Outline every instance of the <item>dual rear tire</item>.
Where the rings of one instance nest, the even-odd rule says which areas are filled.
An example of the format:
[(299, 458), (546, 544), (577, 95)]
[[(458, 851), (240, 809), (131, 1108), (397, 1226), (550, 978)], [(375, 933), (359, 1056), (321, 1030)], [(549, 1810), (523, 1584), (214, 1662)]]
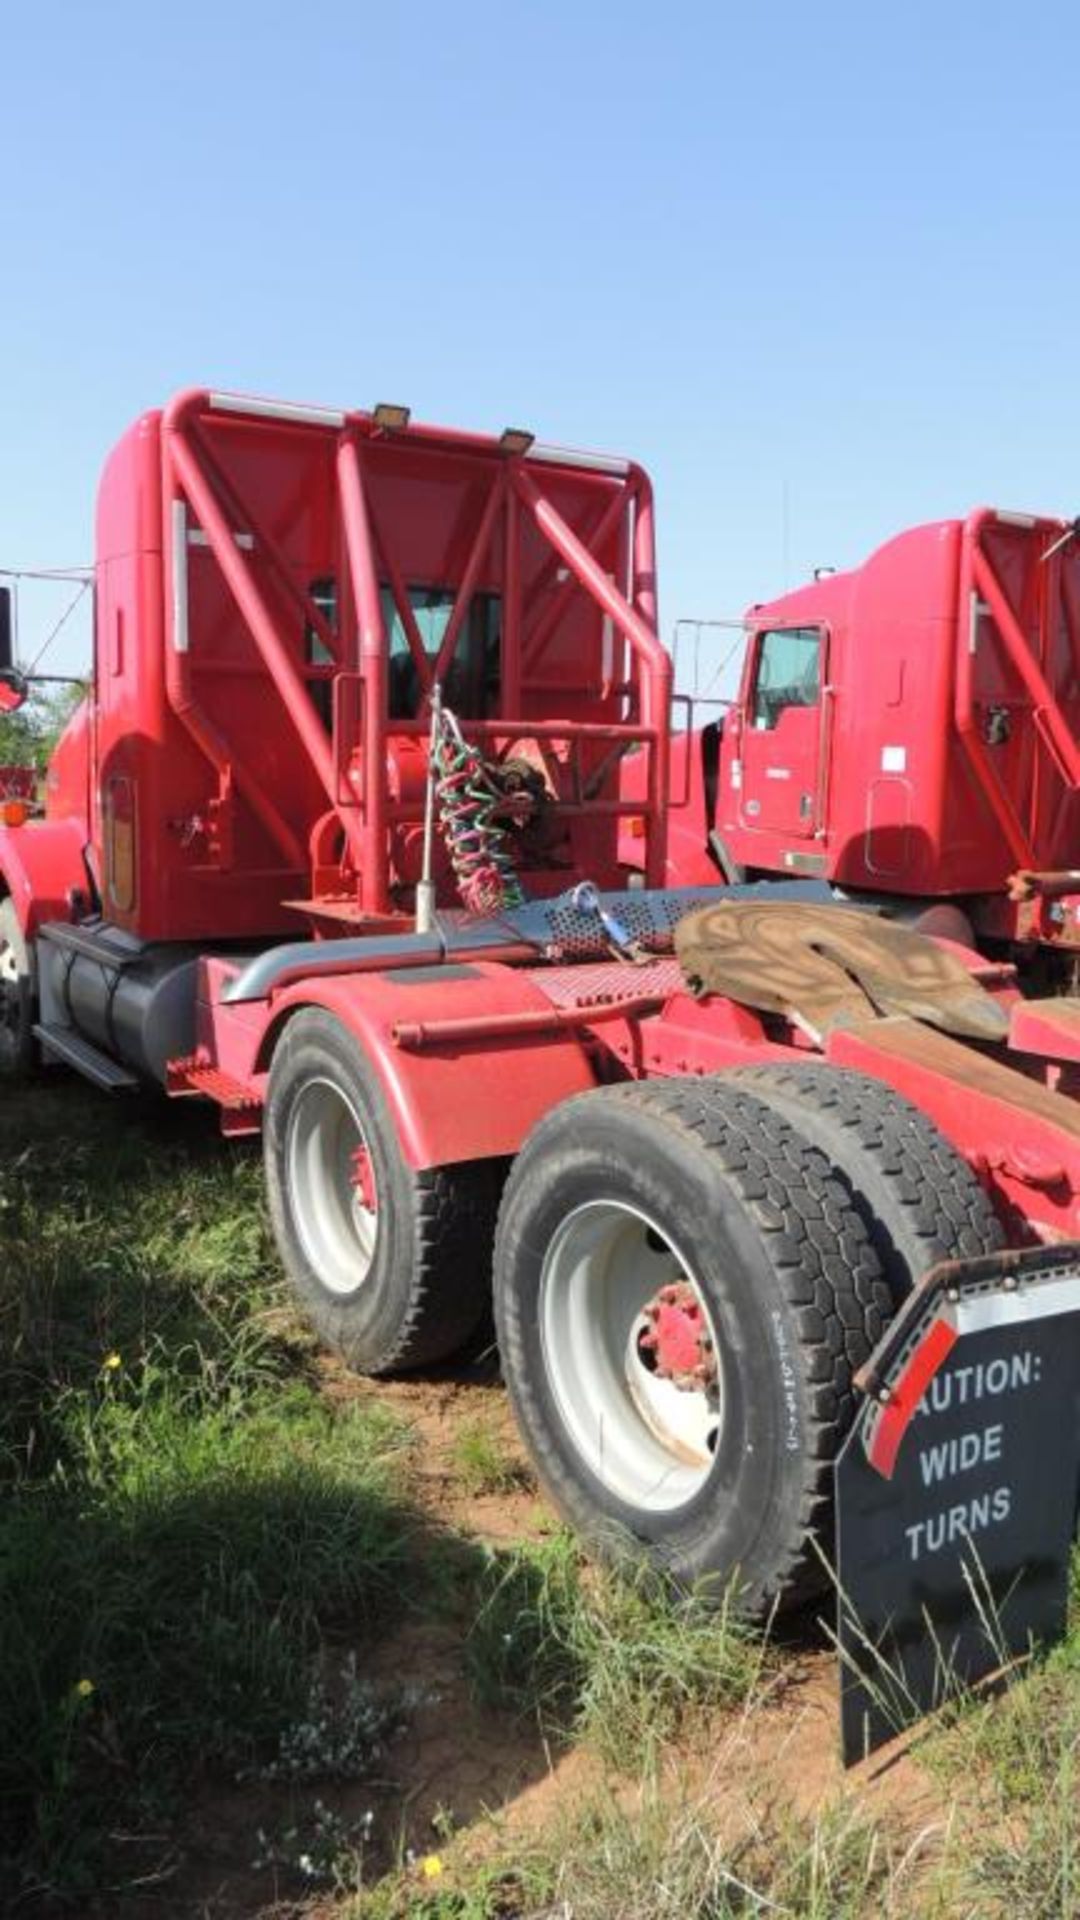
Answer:
[(1002, 1242), (997, 1218), (972, 1173), (922, 1115), (875, 1082), (827, 1067), (631, 1085), (582, 1096), (547, 1115), (518, 1156), (504, 1196), (495, 1257), (497, 1332), (509, 1394), (542, 1481), (565, 1516), (603, 1552), (638, 1543), (682, 1584), (736, 1585), (741, 1606), (751, 1614), (798, 1602), (822, 1587), (831, 1546), (832, 1462), (854, 1414), (853, 1374), (871, 1351), (900, 1297), (938, 1259), (993, 1250)]
[(734, 1581), (748, 1613), (794, 1603), (820, 1588), (831, 1543), (831, 1465), (855, 1411), (853, 1380), (903, 1293), (938, 1259), (991, 1251), (1002, 1243), (996, 1216), (971, 1171), (920, 1113), (874, 1081), (823, 1066), (773, 1068), (600, 1089), (556, 1106), (535, 1129), (514, 1162), (495, 1225), (502, 1168), (487, 1162), (418, 1173), (406, 1164), (382, 1087), (356, 1042), (330, 1014), (310, 1008), (292, 1017), (273, 1060), (264, 1125), (269, 1198), (277, 1239), (296, 1290), (319, 1334), (361, 1372), (379, 1374), (438, 1363), (475, 1338), (489, 1310), (493, 1235), (495, 1319), (506, 1384), (525, 1441), (552, 1501), (596, 1548), (617, 1555), (633, 1542), (681, 1583), (722, 1588)]

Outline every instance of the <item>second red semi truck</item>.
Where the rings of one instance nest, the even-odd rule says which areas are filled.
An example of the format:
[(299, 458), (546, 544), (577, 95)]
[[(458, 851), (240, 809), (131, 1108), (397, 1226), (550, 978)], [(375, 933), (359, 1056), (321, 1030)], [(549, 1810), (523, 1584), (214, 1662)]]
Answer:
[[(676, 737), (668, 872), (683, 883), (759, 875), (815, 875), (846, 895), (887, 906), (906, 921), (1012, 954), (1048, 982), (1072, 982), (1080, 957), (1080, 529), (1072, 521), (984, 508), (960, 519), (922, 525), (890, 540), (857, 569), (824, 578), (750, 610), (739, 692), (722, 720)], [(624, 769), (624, 795), (638, 791), (641, 771), (631, 758)], [(635, 865), (633, 820), (624, 833), (624, 856)]]
[[(215, 1103), (227, 1132), (262, 1136), (271, 1213), (284, 1266), (319, 1331), (357, 1368), (377, 1373), (441, 1361), (474, 1336), (492, 1299), (509, 1395), (544, 1484), (590, 1540), (632, 1536), (681, 1579), (738, 1577), (749, 1608), (794, 1600), (815, 1583), (830, 1524), (832, 1458), (853, 1414), (853, 1380), (899, 1299), (935, 1262), (1073, 1240), (1080, 1232), (1080, 1023), (1075, 1002), (1023, 999), (1012, 967), (834, 900), (829, 885), (996, 902), (1014, 869), (1067, 863), (1075, 821), (1075, 753), (1061, 716), (1076, 695), (1075, 556), (1053, 526), (991, 515), (929, 531), (881, 560), (874, 627), (859, 656), (867, 717), (839, 683), (848, 620), (869, 604), (865, 581), (759, 620), (744, 707), (701, 774), (730, 882), (710, 863), (683, 889), (668, 886), (672, 666), (657, 634), (652, 490), (634, 461), (412, 423), (405, 408), (323, 409), (198, 389), (139, 419), (107, 460), (96, 513), (94, 681), (49, 764), (44, 815), (0, 826), (0, 1063), (9, 1086), (62, 1064), (112, 1092), (144, 1083)], [(644, 885), (628, 891), (621, 845), (631, 819)], [(24, 685), (10, 658), (0, 674), (15, 701)], [(745, 885), (735, 865), (790, 879)]]

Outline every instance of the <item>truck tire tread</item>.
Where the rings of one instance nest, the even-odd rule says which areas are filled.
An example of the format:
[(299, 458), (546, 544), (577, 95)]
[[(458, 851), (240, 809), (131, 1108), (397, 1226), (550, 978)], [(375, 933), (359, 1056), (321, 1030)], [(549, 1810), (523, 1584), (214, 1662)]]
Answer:
[(888, 1280), (895, 1306), (927, 1270), (944, 1259), (973, 1257), (1000, 1249), (1006, 1237), (991, 1201), (969, 1165), (927, 1116), (896, 1091), (860, 1072), (824, 1063), (774, 1064), (737, 1069), (723, 1078), (749, 1088), (770, 1104), (830, 1158), (864, 1220)]
[[(264, 1122), (264, 1152), (271, 1217), (280, 1254), (299, 1301), (321, 1338), (358, 1371), (371, 1375), (403, 1372), (448, 1360), (482, 1329), (490, 1312), (490, 1261), (502, 1163), (483, 1161), (416, 1171), (403, 1157), (391, 1113), (374, 1071), (355, 1038), (337, 1018), (321, 1008), (303, 1008), (289, 1019), (273, 1056)], [(350, 1290), (335, 1291), (313, 1267), (289, 1188), (288, 1138), (293, 1104), (313, 1079), (338, 1087), (362, 1118), (378, 1199), (380, 1226), (370, 1272)]]
[[(507, 1379), (540, 1470), (560, 1505), (581, 1525), (580, 1505), (559, 1453), (543, 1439), (544, 1421), (529, 1383), (529, 1366), (522, 1349), (522, 1313), (507, 1277), (515, 1266), (523, 1232), (518, 1217), (523, 1189), (542, 1159), (542, 1179), (556, 1183), (575, 1159), (574, 1136), (578, 1123), (602, 1102), (619, 1104), (651, 1119), (696, 1154), (702, 1151), (754, 1221), (779, 1290), (787, 1303), (800, 1350), (805, 1410), (798, 1517), (789, 1542), (766, 1578), (746, 1598), (752, 1612), (798, 1604), (824, 1585), (824, 1567), (811, 1542), (816, 1536), (828, 1552), (832, 1461), (854, 1412), (853, 1373), (866, 1358), (887, 1321), (891, 1299), (860, 1218), (821, 1152), (752, 1091), (719, 1077), (632, 1083), (578, 1096), (541, 1121), (514, 1167), (503, 1201), (496, 1240), (496, 1316)], [(563, 1152), (553, 1143), (561, 1132), (567, 1139)]]

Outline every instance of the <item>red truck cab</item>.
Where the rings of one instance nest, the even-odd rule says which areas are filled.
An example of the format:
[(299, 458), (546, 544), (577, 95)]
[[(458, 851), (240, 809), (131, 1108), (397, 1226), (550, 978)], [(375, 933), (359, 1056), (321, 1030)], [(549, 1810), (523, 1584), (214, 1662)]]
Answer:
[(968, 516), (920, 526), (891, 539), (858, 568), (821, 579), (747, 612), (747, 642), (738, 695), (722, 723), (678, 737), (673, 746), (668, 881), (699, 884), (709, 869), (730, 879), (753, 875), (815, 876), (849, 892), (889, 896), (903, 903), (955, 902), (982, 937), (1080, 947), (1080, 568), (1080, 545), (1071, 522), (981, 508)]

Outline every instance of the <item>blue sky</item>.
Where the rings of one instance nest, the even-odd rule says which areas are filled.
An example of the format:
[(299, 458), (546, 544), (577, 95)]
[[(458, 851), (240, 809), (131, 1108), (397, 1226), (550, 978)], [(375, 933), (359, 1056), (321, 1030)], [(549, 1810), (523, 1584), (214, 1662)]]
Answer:
[[(1077, 374), (1080, 12), (1055, 0), (1039, 9), (957, 3), (766, 5), (597, 3), (393, 5), (188, 0), (181, 10), (122, 0), (18, 7), (4, 6), (0, 147), (6, 292), (0, 311), (0, 564), (66, 564), (90, 557), (93, 492), (103, 454), (131, 417), (185, 384), (223, 385), (347, 405), (401, 398), (421, 417), (485, 430), (523, 423), (544, 438), (632, 453), (657, 484), (662, 618), (734, 614), (826, 563), (849, 564), (900, 527), (981, 502), (1080, 512), (1080, 385)], [(64, 603), (43, 594), (23, 606), (23, 640), (36, 645)], [(48, 664), (75, 665), (86, 639), (74, 621)]]

